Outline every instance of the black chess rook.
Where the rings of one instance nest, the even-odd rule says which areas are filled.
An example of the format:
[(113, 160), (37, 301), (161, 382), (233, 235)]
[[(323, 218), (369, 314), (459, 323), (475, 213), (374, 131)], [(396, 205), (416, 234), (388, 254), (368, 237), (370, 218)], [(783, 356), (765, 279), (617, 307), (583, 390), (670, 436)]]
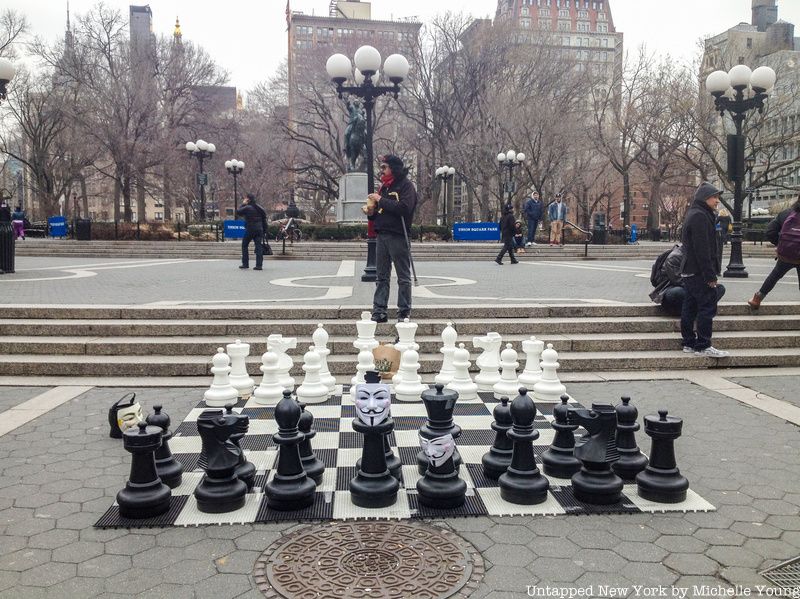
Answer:
[(689, 486), (688, 480), (681, 475), (676, 463), (674, 447), (674, 442), (682, 433), (682, 419), (668, 415), (668, 410), (658, 410), (658, 416), (649, 415), (644, 418), (645, 433), (651, 437), (651, 445), (650, 460), (648, 466), (636, 476), (638, 493), (642, 498), (659, 503), (678, 503), (685, 500)]
[(637, 444), (635, 434), (640, 428), (638, 421), (638, 411), (635, 406), (630, 405), (630, 397), (625, 396), (621, 397), (622, 405), (616, 405), (617, 421), (616, 445), (620, 457), (612, 466), (613, 471), (624, 481), (634, 481), (639, 472), (645, 469), (648, 463), (647, 457), (642, 454)]
[(137, 428), (127, 429), (123, 434), (124, 449), (132, 454), (131, 468), (129, 479), (124, 489), (120, 490), (116, 497), (120, 514), (123, 518), (141, 519), (159, 516), (168, 511), (170, 506), (171, 490), (160, 479), (157, 473), (154, 451), (162, 444), (162, 429), (156, 426), (149, 426), (144, 422), (140, 422)]
[(177, 488), (182, 482), (183, 465), (174, 458), (169, 446), (169, 440), (174, 436), (170, 428), (171, 420), (168, 414), (162, 411), (162, 405), (154, 405), (154, 413), (149, 415), (146, 419), (146, 423), (152, 426), (156, 426), (162, 429), (162, 443), (155, 451), (155, 457), (157, 472), (162, 481), (171, 488)]
[(513, 423), (511, 415), (508, 397), (500, 397), (501, 403), (496, 406), (493, 411), (494, 420), (490, 427), (495, 431), (495, 439), (489, 450), (482, 457), (482, 467), (484, 475), (491, 479), (495, 480), (507, 470), (511, 463), (513, 452), (513, 442), (506, 434), (512, 429)]
[[(433, 389), (428, 389), (422, 392), (421, 396), (427, 415), (427, 422), (419, 429), (419, 435), (428, 440), (441, 437), (450, 434), (456, 440), (461, 434), (461, 428), (453, 422), (453, 412), (459, 395), (455, 390), (447, 389), (438, 382)], [(423, 450), (420, 450), (417, 455), (418, 474), (424, 475), (428, 466), (428, 460)], [(457, 447), (453, 457), (456, 470), (461, 466), (462, 459)]]
[(553, 408), (554, 421), (551, 425), (555, 430), (554, 440), (549, 448), (543, 452), (541, 459), (543, 466), (543, 470), (546, 475), (558, 478), (569, 479), (581, 469), (581, 461), (574, 456), (575, 440), (574, 431), (579, 427), (575, 424), (569, 424), (569, 395), (561, 395), (561, 403)]

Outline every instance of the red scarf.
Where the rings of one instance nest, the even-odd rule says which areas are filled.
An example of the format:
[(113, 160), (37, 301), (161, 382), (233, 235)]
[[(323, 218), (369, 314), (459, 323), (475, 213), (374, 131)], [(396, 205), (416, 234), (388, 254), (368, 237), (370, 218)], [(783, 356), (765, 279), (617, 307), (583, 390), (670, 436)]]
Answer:
[(393, 184), (394, 180), (394, 176), (390, 173), (381, 175), (381, 181), (382, 185), (379, 189), (378, 194), (386, 190)]

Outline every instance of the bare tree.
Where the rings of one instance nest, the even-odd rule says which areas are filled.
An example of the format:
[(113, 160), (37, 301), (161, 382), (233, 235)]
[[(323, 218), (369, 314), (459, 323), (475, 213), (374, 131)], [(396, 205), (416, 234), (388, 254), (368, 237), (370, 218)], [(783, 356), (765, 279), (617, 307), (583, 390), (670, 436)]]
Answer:
[(0, 57), (11, 58), (16, 57), (15, 46), (26, 32), (28, 28), (27, 20), (24, 15), (11, 9), (4, 9), (0, 14)]

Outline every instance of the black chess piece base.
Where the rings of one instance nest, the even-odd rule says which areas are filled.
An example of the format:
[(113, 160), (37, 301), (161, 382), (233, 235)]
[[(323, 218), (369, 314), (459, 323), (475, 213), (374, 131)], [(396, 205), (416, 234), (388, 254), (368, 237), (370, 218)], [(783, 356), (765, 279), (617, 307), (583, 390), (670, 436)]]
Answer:
[(182, 479), (183, 467), (181, 463), (177, 461), (171, 454), (170, 457), (162, 460), (156, 459), (156, 463), (157, 471), (163, 483), (172, 489), (176, 488), (181, 485)]
[(511, 463), (512, 457), (512, 451), (502, 452), (492, 448), (487, 453), (482, 456), (482, 462), (483, 472), (485, 476), (491, 479), (496, 480), (507, 471)]
[(544, 473), (555, 478), (571, 479), (574, 474), (580, 471), (582, 464), (580, 460), (574, 457), (572, 448), (560, 452), (558, 448), (551, 447), (543, 453), (541, 459)]
[(206, 474), (194, 491), (199, 511), (206, 513), (225, 513), (237, 510), (244, 506), (247, 489), (246, 483), (235, 477), (228, 479), (213, 479)]
[(382, 475), (370, 475), (359, 470), (357, 475), (350, 481), (350, 493), (352, 502), (357, 506), (371, 509), (392, 506), (397, 500), (397, 494), (399, 490), (399, 481), (390, 474), (386, 476)]
[(620, 459), (612, 464), (613, 471), (624, 481), (632, 481), (636, 479), (637, 475), (647, 467), (648, 463), (648, 458), (641, 453), (637, 447), (636, 451), (626, 454), (624, 449), (619, 447)]
[(283, 489), (281, 485), (274, 485), (268, 486), (265, 490), (267, 497), (267, 504), (269, 508), (279, 511), (293, 511), (303, 509), (309, 507), (314, 503), (316, 484), (312, 479), (306, 476), (302, 483), (298, 484), (291, 484), (291, 488)]
[(157, 479), (146, 490), (141, 486), (132, 489), (129, 482), (116, 496), (120, 514), (123, 518), (138, 519), (150, 518), (162, 515), (169, 510), (171, 494), (170, 488)]
[(655, 472), (649, 468), (637, 474), (636, 479), (639, 496), (645, 499), (659, 503), (678, 503), (685, 500), (689, 486), (688, 480), (677, 472), (673, 473), (663, 473)]
[(620, 501), (623, 487), (623, 480), (609, 469), (603, 470), (589, 470), (584, 466), (581, 470), (573, 475), (571, 481), (575, 498), (585, 503), (596, 505), (609, 505)]
[(242, 463), (236, 467), (235, 474), (237, 478), (246, 484), (247, 492), (251, 491), (254, 485), (256, 473), (256, 469), (254, 465), (245, 458), (243, 453), (242, 455)]
[(549, 483), (548, 479), (540, 474), (537, 469), (533, 477), (529, 471), (522, 475), (510, 466), (507, 471), (499, 477), (501, 498), (511, 503), (522, 505), (532, 505), (542, 503), (546, 500), (548, 495)]
[(467, 487), (466, 482), (459, 478), (452, 480), (452, 478), (444, 479), (433, 478), (430, 474), (420, 479), (417, 483), (418, 498), (421, 505), (436, 509), (453, 509), (462, 506), (465, 502), (465, 495)]

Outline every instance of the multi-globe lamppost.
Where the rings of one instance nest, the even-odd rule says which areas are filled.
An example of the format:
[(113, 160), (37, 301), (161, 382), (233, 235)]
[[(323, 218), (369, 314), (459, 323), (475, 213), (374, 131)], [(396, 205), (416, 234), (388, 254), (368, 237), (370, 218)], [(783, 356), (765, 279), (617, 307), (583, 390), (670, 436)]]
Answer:
[(749, 111), (756, 110), (763, 112), (764, 104), (775, 84), (776, 74), (772, 68), (765, 66), (759, 67), (753, 71), (745, 65), (736, 65), (729, 72), (721, 71), (714, 71), (706, 78), (706, 88), (715, 100), (715, 106), (723, 118), (727, 111), (735, 124), (735, 134), (727, 135), (728, 171), (729, 179), (734, 182), (733, 229), (731, 236), (731, 246), (730, 259), (723, 276), (731, 278), (744, 278), (748, 277), (742, 258), (742, 225), (743, 189), (745, 174), (745, 138), (743, 134), (743, 124)]
[(6, 99), (7, 89), (7, 85), (13, 78), (16, 72), (16, 69), (10, 61), (4, 58), (0, 58), (0, 102)]
[[(515, 188), (513, 177), (513, 168), (520, 165), (525, 161), (526, 157), (524, 153), (518, 153), (513, 150), (498, 153), (496, 160), (501, 168), (507, 170), (507, 176), (504, 188), (505, 192), (508, 196), (507, 202), (511, 202)], [(502, 203), (502, 194), (501, 196), (501, 205)], [(501, 211), (502, 213), (502, 204)]]
[(234, 187), (233, 208), (233, 218), (236, 218), (236, 211), (238, 204), (238, 186), (237, 181), (238, 177), (243, 171), (245, 163), (236, 159), (232, 159), (225, 162), (224, 165), (228, 173), (232, 175)]
[(205, 187), (208, 182), (208, 176), (204, 171), (204, 160), (209, 159), (213, 156), (216, 149), (215, 145), (200, 139), (195, 142), (187, 142), (185, 148), (189, 154), (197, 159), (199, 167), (199, 172), (196, 176), (196, 180), (200, 193), (200, 198), (199, 219), (205, 222), (206, 214)]
[(437, 168), (435, 172), (436, 177), (442, 181), (443, 187), (443, 201), (441, 217), (441, 224), (448, 227), (449, 205), (448, 184), (454, 177), (456, 168), (447, 166), (442, 166)]
[[(329, 57), (326, 64), (326, 71), (334, 84), (340, 100), (345, 93), (363, 99), (366, 116), (366, 144), (367, 186), (368, 193), (375, 192), (374, 176), (373, 137), (373, 114), (376, 98), (386, 94), (391, 94), (397, 99), (400, 89), (400, 84), (408, 74), (410, 66), (407, 59), (402, 54), (391, 54), (383, 63), (383, 73), (393, 85), (383, 86), (378, 85), (381, 65), (381, 56), (378, 50), (371, 46), (362, 46), (354, 54), (355, 72), (349, 58), (342, 54), (335, 54)], [(376, 234), (371, 220), (368, 224), (367, 261), (361, 280), (367, 282), (377, 281), (376, 262)], [(352, 77), (356, 85), (345, 85), (346, 81)]]

